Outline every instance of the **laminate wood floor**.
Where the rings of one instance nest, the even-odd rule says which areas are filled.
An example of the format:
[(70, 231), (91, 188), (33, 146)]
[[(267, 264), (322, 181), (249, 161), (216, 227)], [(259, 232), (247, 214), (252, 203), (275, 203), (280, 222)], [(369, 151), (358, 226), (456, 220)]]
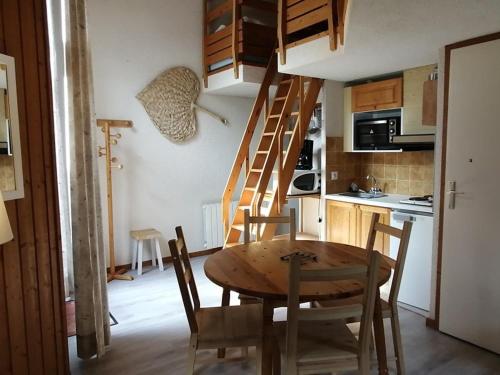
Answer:
[[(71, 370), (73, 375), (84, 374), (118, 374), (122, 375), (151, 374), (184, 374), (189, 334), (189, 330), (172, 264), (167, 266), (165, 271), (146, 269), (146, 273), (132, 281), (113, 281), (109, 286), (110, 309), (119, 323), (111, 328), (112, 342), (107, 353), (103, 358), (84, 361), (77, 358), (75, 337), (69, 338)], [(459, 340), (426, 328), (424, 318), (406, 310), (401, 310), (400, 314), (408, 374), (453, 375), (500, 374), (500, 357)], [(199, 363), (196, 367), (199, 375), (255, 374), (254, 354), (251, 350), (249, 360), (245, 361), (210, 364)], [(203, 263), (206, 258), (195, 258), (192, 262), (200, 295), (202, 306), (216, 306), (220, 304), (221, 289), (205, 278), (203, 271)], [(199, 351), (197, 359), (215, 358), (215, 351)], [(390, 325), (386, 324), (388, 347), (392, 345), (390, 339)], [(277, 311), (274, 319), (282, 319), (285, 311)], [(230, 356), (238, 356), (241, 352), (237, 349), (229, 351)], [(237, 295), (231, 295), (232, 304), (237, 303)], [(395, 373), (394, 364), (390, 363), (391, 373)]]

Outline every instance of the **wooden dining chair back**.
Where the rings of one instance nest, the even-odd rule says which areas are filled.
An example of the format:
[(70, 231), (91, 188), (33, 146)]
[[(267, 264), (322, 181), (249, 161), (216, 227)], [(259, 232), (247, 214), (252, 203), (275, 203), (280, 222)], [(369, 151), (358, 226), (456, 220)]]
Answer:
[(179, 226), (175, 228), (177, 240), (173, 239), (168, 242), (178, 282), (184, 306), (191, 332), (192, 333), (196, 333), (198, 329), (196, 318), (196, 313), (200, 308), (200, 301), (193, 272), (190, 261), (182, 228)]
[(374, 213), (372, 216), (370, 231), (367, 242), (366, 249), (369, 251), (373, 250), (377, 233), (385, 234), (399, 239), (398, 255), (396, 259), (393, 259), (383, 254), (384, 259), (391, 267), (393, 271), (391, 284), (388, 301), (392, 307), (396, 308), (398, 296), (404, 269), (410, 236), (413, 223), (410, 221), (405, 221), (402, 229), (396, 228), (379, 222), (380, 214)]
[(289, 216), (250, 216), (250, 210), (245, 209), (244, 214), (244, 243), (249, 243), (251, 238), (251, 228), (252, 224), (256, 224), (256, 240), (259, 241), (261, 240), (261, 224), (289, 224), (290, 232), (290, 240), (296, 240), (296, 217), (294, 208), (290, 208), (289, 212)]
[(192, 375), (195, 371), (196, 352), (200, 349), (216, 349), (220, 352), (223, 348), (255, 346), (257, 355), (257, 368), (260, 369), (262, 353), (261, 347), (262, 339), (262, 305), (207, 307), (201, 307), (193, 271), (181, 226), (175, 228), (177, 239), (173, 239), (168, 242), (184, 306), (191, 332), (188, 354), (187, 374)]
[(377, 233), (385, 234), (399, 239), (398, 253), (395, 260), (383, 254), (384, 261), (390, 265), (392, 269), (392, 276), (389, 294), (387, 302), (383, 301), (382, 306), (382, 314), (384, 318), (390, 318), (397, 372), (398, 375), (405, 375), (405, 363), (397, 303), (401, 283), (408, 250), (410, 236), (413, 223), (410, 221), (405, 221), (402, 229), (392, 227), (379, 222), (380, 216), (378, 213), (374, 213), (372, 217), (371, 225), (366, 247), (369, 252), (373, 249)]
[[(338, 371), (358, 368), (361, 374), (368, 374), (370, 366), (369, 349), (371, 328), (373, 319), (379, 269), (382, 256), (376, 251), (370, 253), (368, 266), (364, 265), (315, 270), (307, 270), (301, 269), (301, 259), (299, 255), (292, 256), (290, 261), (286, 343), (286, 374), (294, 375), (299, 373), (298, 369), (306, 371), (310, 370)], [(363, 294), (362, 303), (356, 303), (339, 307), (300, 308), (299, 292), (301, 284), (309, 282), (338, 282), (348, 280), (355, 282), (363, 282), (365, 286)], [(345, 324), (347, 318), (356, 318), (361, 321), (360, 332), (357, 340)], [(325, 333), (331, 328), (335, 320), (339, 330), (325, 337)], [(300, 334), (302, 323), (314, 323)], [(320, 353), (315, 355), (314, 350), (315, 343), (319, 347)], [(332, 344), (325, 351), (325, 343)], [(301, 345), (301, 339), (308, 342)]]

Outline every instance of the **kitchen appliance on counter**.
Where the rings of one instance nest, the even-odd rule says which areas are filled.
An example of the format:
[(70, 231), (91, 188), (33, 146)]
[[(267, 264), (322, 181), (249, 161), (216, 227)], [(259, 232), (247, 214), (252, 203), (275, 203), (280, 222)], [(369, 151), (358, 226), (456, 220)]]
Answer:
[(354, 127), (354, 150), (397, 150), (401, 148), (392, 144), (392, 136), (399, 135), (401, 131), (401, 118), (397, 116), (392, 117), (368, 119), (361, 119), (356, 121)]
[(313, 166), (313, 147), (314, 143), (313, 140), (309, 140), (307, 138), (304, 142), (302, 149), (299, 156), (297, 164), (295, 168), (297, 170), (311, 170)]
[[(320, 193), (321, 189), (321, 172), (318, 170), (306, 170), (308, 171), (295, 170), (287, 195), (294, 196), (307, 194), (311, 194)], [(275, 179), (274, 181), (276, 184), (277, 182)]]
[(434, 134), (413, 133), (405, 130), (403, 111), (400, 107), (396, 109), (353, 113), (353, 150), (356, 151), (407, 151), (430, 150), (434, 149), (435, 138)]
[[(409, 221), (413, 222), (399, 294), (398, 301), (406, 305), (411, 308), (415, 308), (414, 311), (427, 317), (430, 309), (431, 299), (432, 252), (433, 234), (433, 214), (406, 210), (395, 210), (391, 212), (391, 226), (402, 229), (404, 221)], [(396, 259), (398, 251), (399, 239), (391, 237), (390, 242), (390, 254), (391, 258)]]
[(421, 197), (410, 197), (409, 199), (405, 200), (400, 200), (400, 203), (413, 205), (420, 206), (432, 207), (433, 205), (433, 196), (431, 195), (425, 195)]

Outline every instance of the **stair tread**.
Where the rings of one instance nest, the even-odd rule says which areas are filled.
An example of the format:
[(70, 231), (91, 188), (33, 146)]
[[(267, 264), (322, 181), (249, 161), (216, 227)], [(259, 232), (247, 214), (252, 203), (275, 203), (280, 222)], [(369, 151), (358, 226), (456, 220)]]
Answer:
[[(275, 132), (267, 132), (263, 133), (263, 136), (271, 136), (275, 134)], [(286, 135), (290, 135), (294, 132), (292, 131), (285, 131), (284, 134)]]
[(259, 169), (253, 168), (249, 170), (251, 171), (249, 172), (259, 173), (263, 171), (263, 169)]
[(282, 115), (280, 114), (273, 114), (268, 116), (270, 117), (268, 118), (278, 118)]
[(235, 242), (233, 243), (226, 243), (224, 246), (224, 248), (232, 247), (237, 246), (242, 244), (239, 242)]
[(293, 80), (293, 78), (288, 78), (290, 79), (285, 79), (281, 81), (280, 80), (280, 84), (287, 84), (292, 82)]
[(257, 154), (267, 154), (270, 152), (268, 151), (261, 150), (257, 151)]
[(244, 224), (234, 224), (233, 223), (232, 228), (241, 232), (245, 231), (244, 230)]

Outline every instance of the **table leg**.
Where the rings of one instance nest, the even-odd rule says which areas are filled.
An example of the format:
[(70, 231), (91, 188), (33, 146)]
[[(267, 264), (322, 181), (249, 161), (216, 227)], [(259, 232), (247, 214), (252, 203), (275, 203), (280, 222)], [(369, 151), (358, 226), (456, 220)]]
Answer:
[(379, 374), (384, 375), (388, 374), (387, 358), (386, 349), (385, 336), (381, 304), (380, 293), (377, 288), (377, 292), (375, 304), (375, 308), (373, 321), (375, 340), (379, 372)]
[[(230, 302), (230, 290), (228, 289), (223, 289), (222, 299), (221, 304), (221, 306), (229, 306)], [(217, 353), (217, 357), (220, 358), (224, 358), (225, 356), (226, 349), (224, 348), (219, 348)]]
[(262, 357), (262, 368), (261, 375), (272, 375), (273, 363), (273, 323), (274, 305), (273, 301), (267, 299), (263, 299), (263, 334)]

